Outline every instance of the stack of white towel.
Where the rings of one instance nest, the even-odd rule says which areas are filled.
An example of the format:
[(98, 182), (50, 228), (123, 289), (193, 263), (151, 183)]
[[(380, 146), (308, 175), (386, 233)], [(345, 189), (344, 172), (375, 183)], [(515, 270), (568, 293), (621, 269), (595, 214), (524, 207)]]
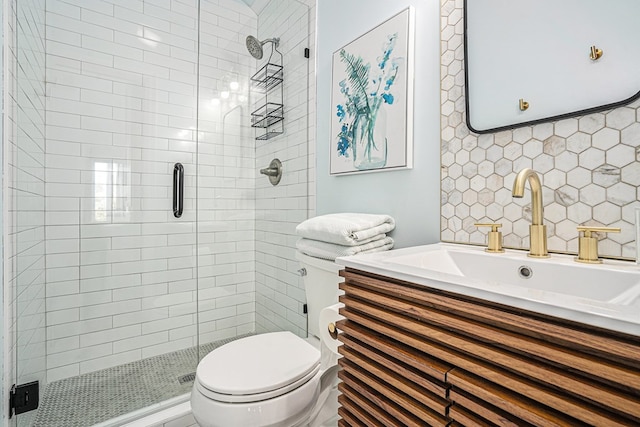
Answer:
[(296, 226), (296, 233), (302, 237), (296, 244), (298, 250), (306, 255), (334, 261), (336, 257), (376, 252), (392, 249), (394, 243), (393, 239), (385, 234), (395, 229), (395, 222), (392, 216), (355, 213), (339, 213), (319, 216), (307, 220)]

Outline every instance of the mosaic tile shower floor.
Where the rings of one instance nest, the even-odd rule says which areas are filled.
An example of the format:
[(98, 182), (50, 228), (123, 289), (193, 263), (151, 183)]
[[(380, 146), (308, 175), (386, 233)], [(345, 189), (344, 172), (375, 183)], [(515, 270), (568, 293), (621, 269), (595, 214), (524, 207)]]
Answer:
[[(197, 347), (178, 351), (54, 382), (48, 384), (33, 423), (18, 422), (22, 426), (31, 425), (35, 427), (88, 427), (171, 398), (190, 392), (193, 382), (189, 381), (181, 383), (179, 378), (194, 372), (197, 364)], [(207, 343), (201, 347), (203, 355), (222, 345), (242, 337)]]

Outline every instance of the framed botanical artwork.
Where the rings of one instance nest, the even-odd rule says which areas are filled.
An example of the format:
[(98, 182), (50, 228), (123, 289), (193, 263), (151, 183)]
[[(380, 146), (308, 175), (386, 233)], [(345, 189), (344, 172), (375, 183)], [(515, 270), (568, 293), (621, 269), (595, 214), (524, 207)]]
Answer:
[(413, 54), (414, 13), (410, 6), (335, 52), (333, 56), (332, 73), (330, 175), (341, 175), (362, 172), (383, 171), (412, 168), (413, 132)]

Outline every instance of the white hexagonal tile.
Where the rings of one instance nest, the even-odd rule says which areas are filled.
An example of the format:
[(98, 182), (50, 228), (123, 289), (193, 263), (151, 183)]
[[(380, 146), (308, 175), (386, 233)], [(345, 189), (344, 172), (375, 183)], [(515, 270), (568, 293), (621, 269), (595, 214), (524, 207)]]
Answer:
[(528, 221), (523, 218), (520, 218), (513, 223), (513, 233), (519, 237), (522, 238), (529, 236), (530, 232), (530, 227), (529, 229), (530, 224)]
[(441, 130), (441, 139), (444, 141), (451, 141), (455, 136), (455, 129), (452, 127), (447, 127)]
[(622, 168), (621, 175), (621, 180), (632, 185), (636, 186), (640, 186), (640, 162), (635, 162)]
[(442, 179), (442, 185), (441, 190), (446, 193), (448, 193), (454, 189), (455, 189), (455, 180), (450, 177), (446, 177)]
[(532, 159), (530, 159), (526, 157), (521, 157), (513, 161), (513, 169), (517, 171), (519, 171), (525, 168), (531, 168), (532, 166)]
[(592, 177), (591, 171), (581, 167), (577, 167), (567, 173), (567, 183), (572, 186), (579, 189), (591, 183), (591, 175)]
[(565, 139), (555, 135), (554, 135), (544, 140), (544, 147), (543, 149), (544, 153), (551, 155), (558, 155), (566, 149), (566, 141)]
[(567, 207), (567, 211), (568, 219), (574, 222), (574, 225), (580, 225), (592, 218), (592, 208), (584, 203), (579, 202), (571, 205)]
[(566, 242), (576, 237), (578, 234), (576, 227), (576, 225), (573, 221), (569, 220), (563, 220), (556, 224), (555, 229), (555, 235), (562, 239)]
[(635, 223), (635, 215), (636, 209), (640, 209), (640, 201), (636, 200), (635, 201), (626, 205), (622, 207), (622, 219), (630, 223)]
[(611, 128), (620, 130), (623, 129), (631, 124), (636, 121), (636, 113), (634, 109), (626, 107), (617, 108), (606, 114), (606, 126)]
[(465, 218), (469, 216), (470, 209), (468, 205), (462, 203), (458, 205), (457, 205), (455, 209), (455, 215), (461, 218)]
[(504, 146), (504, 157), (510, 160), (514, 160), (522, 156), (523, 148), (521, 144), (513, 142), (511, 142)]
[(600, 130), (593, 134), (592, 141), (593, 146), (602, 150), (606, 150), (614, 146), (620, 142), (620, 131), (609, 128), (605, 128)]
[(587, 169), (592, 170), (604, 164), (605, 162), (605, 151), (592, 147), (582, 152), (579, 156), (579, 165)]
[(448, 152), (443, 152), (442, 157), (442, 165), (446, 167), (451, 166), (455, 161), (455, 156), (453, 153), (446, 151)]
[(598, 167), (592, 173), (592, 181), (596, 184), (606, 188), (620, 182), (621, 174), (620, 168), (610, 165), (606, 164)]
[(499, 221), (502, 217), (503, 219), (503, 207), (497, 203), (491, 203), (491, 204), (487, 206), (486, 215), (493, 221)]
[(496, 144), (503, 147), (513, 140), (513, 133), (510, 129), (506, 131), (502, 131), (495, 134), (495, 138), (494, 139)]
[(520, 143), (524, 143), (531, 139), (533, 134), (533, 131), (531, 127), (522, 127), (513, 130), (513, 141)]
[(606, 189), (607, 201), (619, 206), (623, 206), (636, 200), (636, 187), (630, 185), (625, 183), (620, 182)]
[(464, 176), (460, 176), (456, 179), (455, 184), (456, 191), (457, 190), (463, 192), (470, 188), (470, 179)]
[(640, 146), (640, 122), (636, 122), (628, 127), (621, 131), (621, 143), (634, 147)]
[(555, 167), (560, 170), (567, 172), (573, 169), (578, 166), (578, 154), (567, 151), (565, 151), (555, 157)]
[(465, 164), (469, 162), (469, 158), (470, 156), (469, 152), (465, 150), (461, 150), (456, 153), (456, 163), (461, 164)]
[(553, 202), (548, 205), (544, 207), (544, 218), (550, 222), (557, 223), (561, 221), (567, 217), (567, 212), (566, 207), (559, 204), (560, 203)]
[(476, 175), (477, 175), (478, 168), (477, 164), (473, 163), (467, 163), (463, 165), (463, 175), (466, 177), (471, 178)]
[(482, 190), (486, 188), (486, 179), (479, 175), (477, 175), (471, 178), (470, 187), (475, 190), (479, 192)]
[(606, 163), (614, 166), (621, 167), (625, 166), (635, 161), (635, 149), (632, 147), (623, 144), (619, 144), (606, 151)]
[(610, 239), (603, 239), (599, 244), (599, 254), (603, 256), (616, 257), (622, 257), (622, 245), (615, 242)]
[(605, 202), (597, 205), (593, 208), (593, 219), (597, 221), (607, 225), (612, 223), (621, 219), (621, 208), (609, 202)]
[(482, 205), (477, 203), (472, 206), (471, 205), (470, 214), (471, 216), (479, 221), (481, 218), (485, 217), (486, 213), (486, 207)]
[(453, 75), (462, 70), (462, 61), (457, 59), (456, 59), (447, 67), (448, 71), (448, 74), (452, 74)]
[(543, 154), (543, 150), (544, 146), (543, 142), (535, 139), (528, 140), (523, 146), (523, 155), (531, 159), (533, 159), (539, 155)]
[(452, 101), (455, 101), (463, 95), (463, 91), (461, 87), (457, 86), (453, 86), (448, 92), (448, 99)]
[(507, 159), (502, 159), (498, 160), (495, 165), (495, 172), (499, 174), (504, 176), (513, 171), (513, 166), (512, 162)]
[(462, 175), (462, 166), (458, 164), (454, 164), (447, 168), (447, 175), (455, 179), (456, 179)]
[(467, 135), (462, 141), (462, 148), (467, 151), (471, 152), (473, 149), (478, 148), (477, 143), (477, 138), (473, 135)]
[(533, 170), (539, 173), (543, 174), (548, 172), (554, 168), (554, 157), (545, 153), (533, 158)]
[(578, 130), (578, 119), (574, 118), (570, 118), (568, 119), (562, 120), (555, 123), (554, 128), (554, 133), (559, 136), (565, 138), (577, 132)]
[(478, 136), (478, 145), (480, 148), (487, 149), (494, 145), (494, 134), (483, 134)]
[(449, 75), (447, 75), (442, 79), (441, 84), (441, 89), (445, 91), (447, 91), (453, 87), (454, 85), (454, 80), (453, 76)]
[(490, 190), (485, 188), (485, 189), (479, 191), (478, 196), (478, 203), (483, 204), (481, 205), (487, 206), (492, 203), (494, 202), (494, 192)]
[(580, 201), (590, 206), (594, 206), (606, 200), (606, 190), (602, 187), (592, 183), (580, 189)]
[(456, 190), (451, 191), (448, 195), (448, 202), (455, 206), (456, 206), (461, 203), (462, 203), (462, 192), (456, 189)]
[(465, 123), (462, 123), (456, 127), (455, 134), (457, 138), (463, 139), (468, 136), (471, 133)]
[(503, 148), (499, 146), (495, 145), (492, 146), (486, 150), (486, 159), (490, 161), (496, 163), (499, 159), (503, 158)]
[(585, 133), (589, 134), (593, 134), (599, 130), (605, 127), (605, 114), (601, 113), (588, 114), (590, 115), (582, 116), (579, 120), (579, 130)]
[(566, 252), (567, 250), (567, 245), (566, 241), (561, 238), (557, 236), (554, 235), (548, 238), (548, 249), (552, 251), (561, 252)]
[(533, 126), (533, 138), (543, 141), (552, 136), (554, 131), (553, 123), (547, 122), (549, 123), (543, 123)]
[(581, 132), (579, 132), (574, 134), (567, 138), (566, 144), (567, 150), (576, 153), (580, 153), (591, 147), (591, 135)]
[(556, 190), (554, 199), (557, 203), (566, 207), (578, 202), (579, 198), (579, 191), (575, 188), (568, 185), (564, 185)]
[(478, 174), (486, 178), (487, 177), (494, 173), (494, 163), (491, 162), (487, 160), (481, 162), (478, 166)]
[(557, 169), (554, 169), (544, 174), (542, 180), (543, 185), (554, 190), (566, 184), (566, 173), (563, 172)]
[(613, 241), (622, 245), (635, 241), (635, 228), (633, 224), (623, 221), (617, 221), (609, 226), (620, 228), (622, 230), (618, 233), (607, 233), (607, 238)]
[(446, 222), (445, 224), (441, 226), (442, 231), (441, 232), (441, 237), (442, 241), (449, 242), (453, 242), (455, 237), (455, 233), (451, 230), (445, 227), (449, 226), (447, 224)]
[(461, 229), (462, 227), (462, 220), (459, 218), (454, 216), (448, 219), (448, 228), (455, 232), (456, 231)]
[(442, 214), (443, 217), (448, 219), (453, 217), (455, 213), (455, 207), (451, 204), (447, 203), (443, 205), (441, 210)]
[(510, 222), (514, 222), (519, 219), (522, 218), (522, 207), (514, 203), (508, 203), (504, 208), (504, 218)]
[(514, 233), (511, 234), (505, 235), (504, 236), (504, 246), (508, 248), (522, 248), (522, 239)]
[(477, 147), (470, 151), (470, 158), (471, 162), (478, 164), (479, 164), (485, 160), (486, 156), (486, 151), (481, 148)]
[(492, 174), (487, 177), (486, 184), (488, 189), (493, 191), (495, 192), (503, 188), (503, 184), (504, 180), (503, 177), (497, 174)]
[(478, 194), (475, 190), (469, 189), (463, 192), (463, 203), (468, 204), (466, 205), (472, 206), (477, 203), (478, 198)]
[(462, 113), (455, 111), (449, 115), (447, 123), (450, 126), (454, 128), (460, 124), (461, 124), (463, 120)]
[(445, 102), (444, 102), (441, 107), (441, 111), (443, 115), (447, 116), (454, 112), (455, 110), (455, 103), (449, 100)]
[[(502, 188), (496, 191), (495, 192), (495, 199), (496, 203), (498, 203), (503, 206), (505, 206), (511, 202), (512, 198), (512, 193), (510, 189), (504, 188)], [(489, 189), (491, 189), (490, 186)]]

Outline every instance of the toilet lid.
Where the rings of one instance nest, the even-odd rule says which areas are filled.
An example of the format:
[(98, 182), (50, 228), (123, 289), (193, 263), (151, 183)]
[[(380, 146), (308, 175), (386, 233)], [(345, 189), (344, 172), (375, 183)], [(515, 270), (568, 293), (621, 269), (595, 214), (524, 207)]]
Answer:
[(289, 331), (262, 334), (240, 339), (224, 345), (214, 350), (202, 359), (197, 368), (197, 381), (205, 388), (216, 393), (230, 395), (247, 395), (267, 392), (284, 387), (307, 376), (319, 368), (320, 358), (320, 352), (310, 344)]

